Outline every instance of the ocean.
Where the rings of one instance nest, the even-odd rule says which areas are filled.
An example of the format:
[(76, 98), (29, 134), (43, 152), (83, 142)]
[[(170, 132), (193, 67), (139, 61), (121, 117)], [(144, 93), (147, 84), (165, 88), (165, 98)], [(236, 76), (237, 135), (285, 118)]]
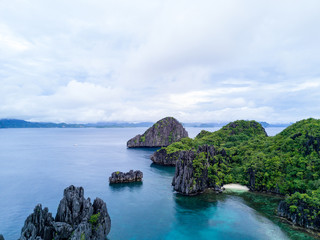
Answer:
[[(14, 240), (18, 239), (25, 220), (37, 204), (41, 203), (43, 207), (48, 207), (50, 212), (55, 216), (59, 202), (63, 196), (63, 190), (70, 185), (80, 186), (84, 187), (85, 197), (90, 197), (92, 202), (97, 196), (105, 201), (112, 221), (109, 240), (135, 239), (139, 240), (164, 239), (168, 240), (209, 239), (313, 239), (310, 235), (295, 229), (289, 225), (280, 221), (274, 214), (277, 204), (282, 199), (278, 197), (253, 193), (245, 193), (231, 192), (222, 194), (208, 193), (192, 197), (181, 196), (172, 190), (171, 183), (175, 168), (154, 165), (150, 159), (150, 155), (157, 149), (126, 149), (126, 141), (137, 134), (145, 132), (146, 128), (98, 128), (68, 129), (52, 128), (48, 129), (0, 129), (0, 233), (4, 235), (6, 240)], [(142, 183), (136, 183), (113, 185), (109, 185), (108, 179), (113, 171), (129, 171), (130, 169), (143, 171), (144, 177)], [(187, 128), (190, 137), (194, 137), (203, 129), (199, 128)], [(267, 128), (268, 135), (273, 135), (280, 132), (283, 128)], [(205, 130), (216, 131), (217, 127)]]

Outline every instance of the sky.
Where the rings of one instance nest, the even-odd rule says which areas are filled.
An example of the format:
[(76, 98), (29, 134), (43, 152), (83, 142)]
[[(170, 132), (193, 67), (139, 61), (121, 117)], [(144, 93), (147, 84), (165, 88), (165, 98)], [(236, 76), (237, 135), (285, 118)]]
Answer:
[(208, 0), (85, 0), (0, 0), (0, 118), (17, 118), (31, 121), (80, 123), (87, 122), (126, 121), (130, 122), (155, 121), (167, 116), (172, 116), (183, 122), (227, 122), (239, 119), (265, 121), (272, 123), (294, 122), (309, 117), (320, 118), (320, 0), (299, 1), (295, 0), (230, 0), (226, 1)]

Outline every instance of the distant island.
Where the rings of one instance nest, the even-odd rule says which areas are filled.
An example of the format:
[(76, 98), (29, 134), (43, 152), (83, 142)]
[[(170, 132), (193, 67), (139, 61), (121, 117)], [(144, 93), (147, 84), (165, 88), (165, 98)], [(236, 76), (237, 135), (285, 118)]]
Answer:
[(93, 123), (75, 124), (63, 123), (41, 122), (33, 122), (17, 119), (0, 119), (0, 128), (111, 128), (132, 127), (150, 127), (154, 123), (148, 122), (131, 123), (127, 122), (103, 122)]
[(153, 126), (149, 128), (141, 135), (137, 135), (129, 140), (127, 143), (127, 147), (130, 148), (153, 147), (164, 147), (169, 145), (183, 138), (188, 137), (188, 132), (184, 128), (182, 124), (173, 117), (166, 117), (156, 122)]
[[(77, 124), (63, 123), (41, 122), (35, 122), (27, 121), (19, 119), (0, 119), (0, 128), (114, 128), (137, 127), (150, 127), (155, 123), (151, 122), (105, 122), (91, 123)], [(185, 127), (197, 127), (202, 128), (223, 127), (228, 123), (201, 123), (197, 122), (195, 123), (181, 123)], [(277, 124), (270, 124), (266, 122), (259, 122), (264, 128), (271, 127), (286, 127), (291, 125), (293, 123)]]

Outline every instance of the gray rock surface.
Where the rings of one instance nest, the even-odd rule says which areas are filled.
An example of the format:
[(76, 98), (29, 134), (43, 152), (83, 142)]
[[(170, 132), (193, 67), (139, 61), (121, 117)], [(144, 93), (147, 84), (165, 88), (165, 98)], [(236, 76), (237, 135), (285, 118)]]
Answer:
[(70, 238), (72, 240), (77, 240), (82, 238), (87, 239), (93, 240), (102, 239), (106, 239), (106, 237), (110, 231), (111, 225), (111, 220), (108, 214), (106, 205), (104, 201), (99, 198), (96, 198), (92, 206), (93, 208), (93, 214), (91, 218), (90, 216), (89, 222), (85, 221), (82, 221), (76, 228), (73, 232)]
[(89, 198), (87, 199), (84, 198), (84, 189), (81, 187), (76, 187), (72, 185), (65, 189), (63, 198), (60, 202), (55, 219), (56, 222), (64, 222), (69, 224), (73, 226), (77, 225), (84, 220), (88, 221), (90, 217), (93, 213), (93, 208)]
[(168, 154), (167, 153), (166, 149), (161, 149), (159, 150), (154, 152), (151, 156), (151, 160), (156, 164), (168, 166), (174, 166), (176, 165), (176, 161), (180, 158), (179, 157), (180, 152), (175, 152)]
[(53, 223), (55, 235), (59, 237), (56, 237), (60, 239), (65, 239), (69, 238), (72, 234), (73, 230), (73, 228), (70, 224), (63, 222), (55, 222)]
[(119, 171), (115, 172), (112, 173), (111, 177), (109, 177), (109, 182), (112, 183), (120, 183), (133, 182), (142, 181), (143, 175), (143, 173), (142, 172), (138, 170), (136, 171), (130, 170), (129, 172), (125, 173)]
[[(172, 182), (175, 191), (185, 195), (195, 195), (201, 193), (208, 188), (214, 189), (215, 191), (220, 192), (222, 191), (220, 186), (217, 186), (208, 176), (208, 168), (210, 164), (214, 165), (215, 161), (214, 156), (222, 152), (217, 152), (213, 146), (204, 145), (199, 147), (197, 151), (192, 150), (186, 151), (181, 151), (177, 160), (176, 165), (175, 175)], [(201, 168), (198, 168), (198, 176), (197, 176), (195, 167), (193, 166), (193, 162), (196, 158), (199, 153), (205, 153), (206, 159), (202, 163)]]
[(59, 240), (70, 239), (77, 240), (81, 239), (92, 240), (106, 239), (106, 237), (110, 231), (111, 226), (111, 222), (105, 202), (99, 198), (95, 199), (93, 204), (91, 204), (90, 198), (84, 199), (84, 191), (82, 187), (75, 187), (72, 185), (65, 189), (63, 198), (60, 202), (57, 212), (55, 220), (53, 218), (51, 213), (49, 213), (47, 208), (42, 209), (41, 203), (36, 206), (33, 213), (27, 218), (21, 232), (20, 240), (53, 240), (51, 239)]
[(127, 148), (150, 147), (164, 147), (169, 145), (174, 142), (179, 141), (181, 138), (188, 137), (188, 133), (187, 132), (182, 125), (182, 124), (172, 117), (167, 117), (160, 120), (147, 130), (144, 134), (140, 135), (140, 134), (131, 139), (127, 143)]
[(101, 239), (108, 235), (110, 231), (111, 227), (111, 221), (110, 217), (108, 213), (106, 204), (102, 199), (98, 198), (96, 198), (93, 203), (94, 214), (98, 214), (98, 221), (97, 219), (96, 223), (93, 223), (95, 230), (93, 233), (93, 239)]
[(279, 203), (277, 211), (277, 214), (281, 217), (285, 218), (291, 222), (293, 224), (302, 227), (316, 231), (320, 231), (320, 216), (316, 214), (316, 217), (310, 217), (310, 213), (312, 216), (314, 212), (318, 213), (320, 209), (316, 209), (306, 205), (305, 203), (300, 200), (297, 204), (296, 203), (297, 208), (294, 212), (290, 211), (290, 206), (286, 203), (285, 199)]
[(25, 223), (21, 231), (21, 235), (20, 240), (34, 240), (40, 237), (40, 239), (47, 240), (52, 240), (53, 236), (54, 230), (53, 224), (54, 220), (51, 213), (49, 212), (47, 208), (42, 209), (42, 205), (38, 204), (35, 208), (33, 213), (29, 215), (25, 222)]

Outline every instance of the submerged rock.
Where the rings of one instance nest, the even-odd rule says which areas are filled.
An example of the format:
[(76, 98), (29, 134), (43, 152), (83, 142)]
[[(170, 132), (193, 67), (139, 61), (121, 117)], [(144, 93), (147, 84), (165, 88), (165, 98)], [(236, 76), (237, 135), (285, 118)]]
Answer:
[(180, 122), (178, 122), (175, 118), (171, 117), (167, 117), (161, 120), (160, 120), (147, 130), (144, 134), (140, 135), (140, 134), (131, 139), (127, 143), (127, 148), (150, 147), (162, 147), (167, 146), (174, 142), (179, 141), (181, 138), (188, 137), (188, 134)]
[(142, 172), (138, 170), (136, 171), (130, 170), (129, 172), (125, 173), (119, 171), (115, 172), (112, 173), (111, 177), (109, 177), (109, 182), (112, 183), (120, 183), (133, 182), (142, 181), (143, 175), (143, 173)]
[[(179, 159), (177, 160), (176, 165), (175, 175), (173, 179), (172, 183), (174, 190), (182, 194), (189, 195), (194, 195), (198, 194), (202, 192), (208, 188), (212, 188), (214, 190), (218, 192), (222, 192), (221, 187), (216, 184), (208, 175), (208, 167), (216, 161), (214, 157), (218, 154), (221, 154), (221, 152), (216, 151), (213, 146), (204, 145), (199, 147), (197, 151), (193, 150), (185, 151), (181, 151), (179, 155)], [(204, 153), (205, 158), (200, 161), (197, 161), (197, 165), (194, 164), (194, 160), (196, 160), (200, 153)]]
[(84, 199), (84, 191), (82, 187), (75, 187), (72, 185), (65, 189), (63, 199), (60, 201), (55, 220), (52, 216), (47, 207), (42, 210), (41, 204), (36, 206), (33, 213), (27, 218), (21, 232), (20, 240), (50, 240), (54, 239), (57, 240), (70, 239), (74, 240), (84, 239), (91, 240), (106, 239), (106, 237), (110, 231), (111, 226), (111, 222), (105, 202), (99, 198), (95, 199), (93, 204), (91, 204), (90, 198)]
[(4, 240), (4, 238), (2, 234), (0, 234), (0, 240)]

